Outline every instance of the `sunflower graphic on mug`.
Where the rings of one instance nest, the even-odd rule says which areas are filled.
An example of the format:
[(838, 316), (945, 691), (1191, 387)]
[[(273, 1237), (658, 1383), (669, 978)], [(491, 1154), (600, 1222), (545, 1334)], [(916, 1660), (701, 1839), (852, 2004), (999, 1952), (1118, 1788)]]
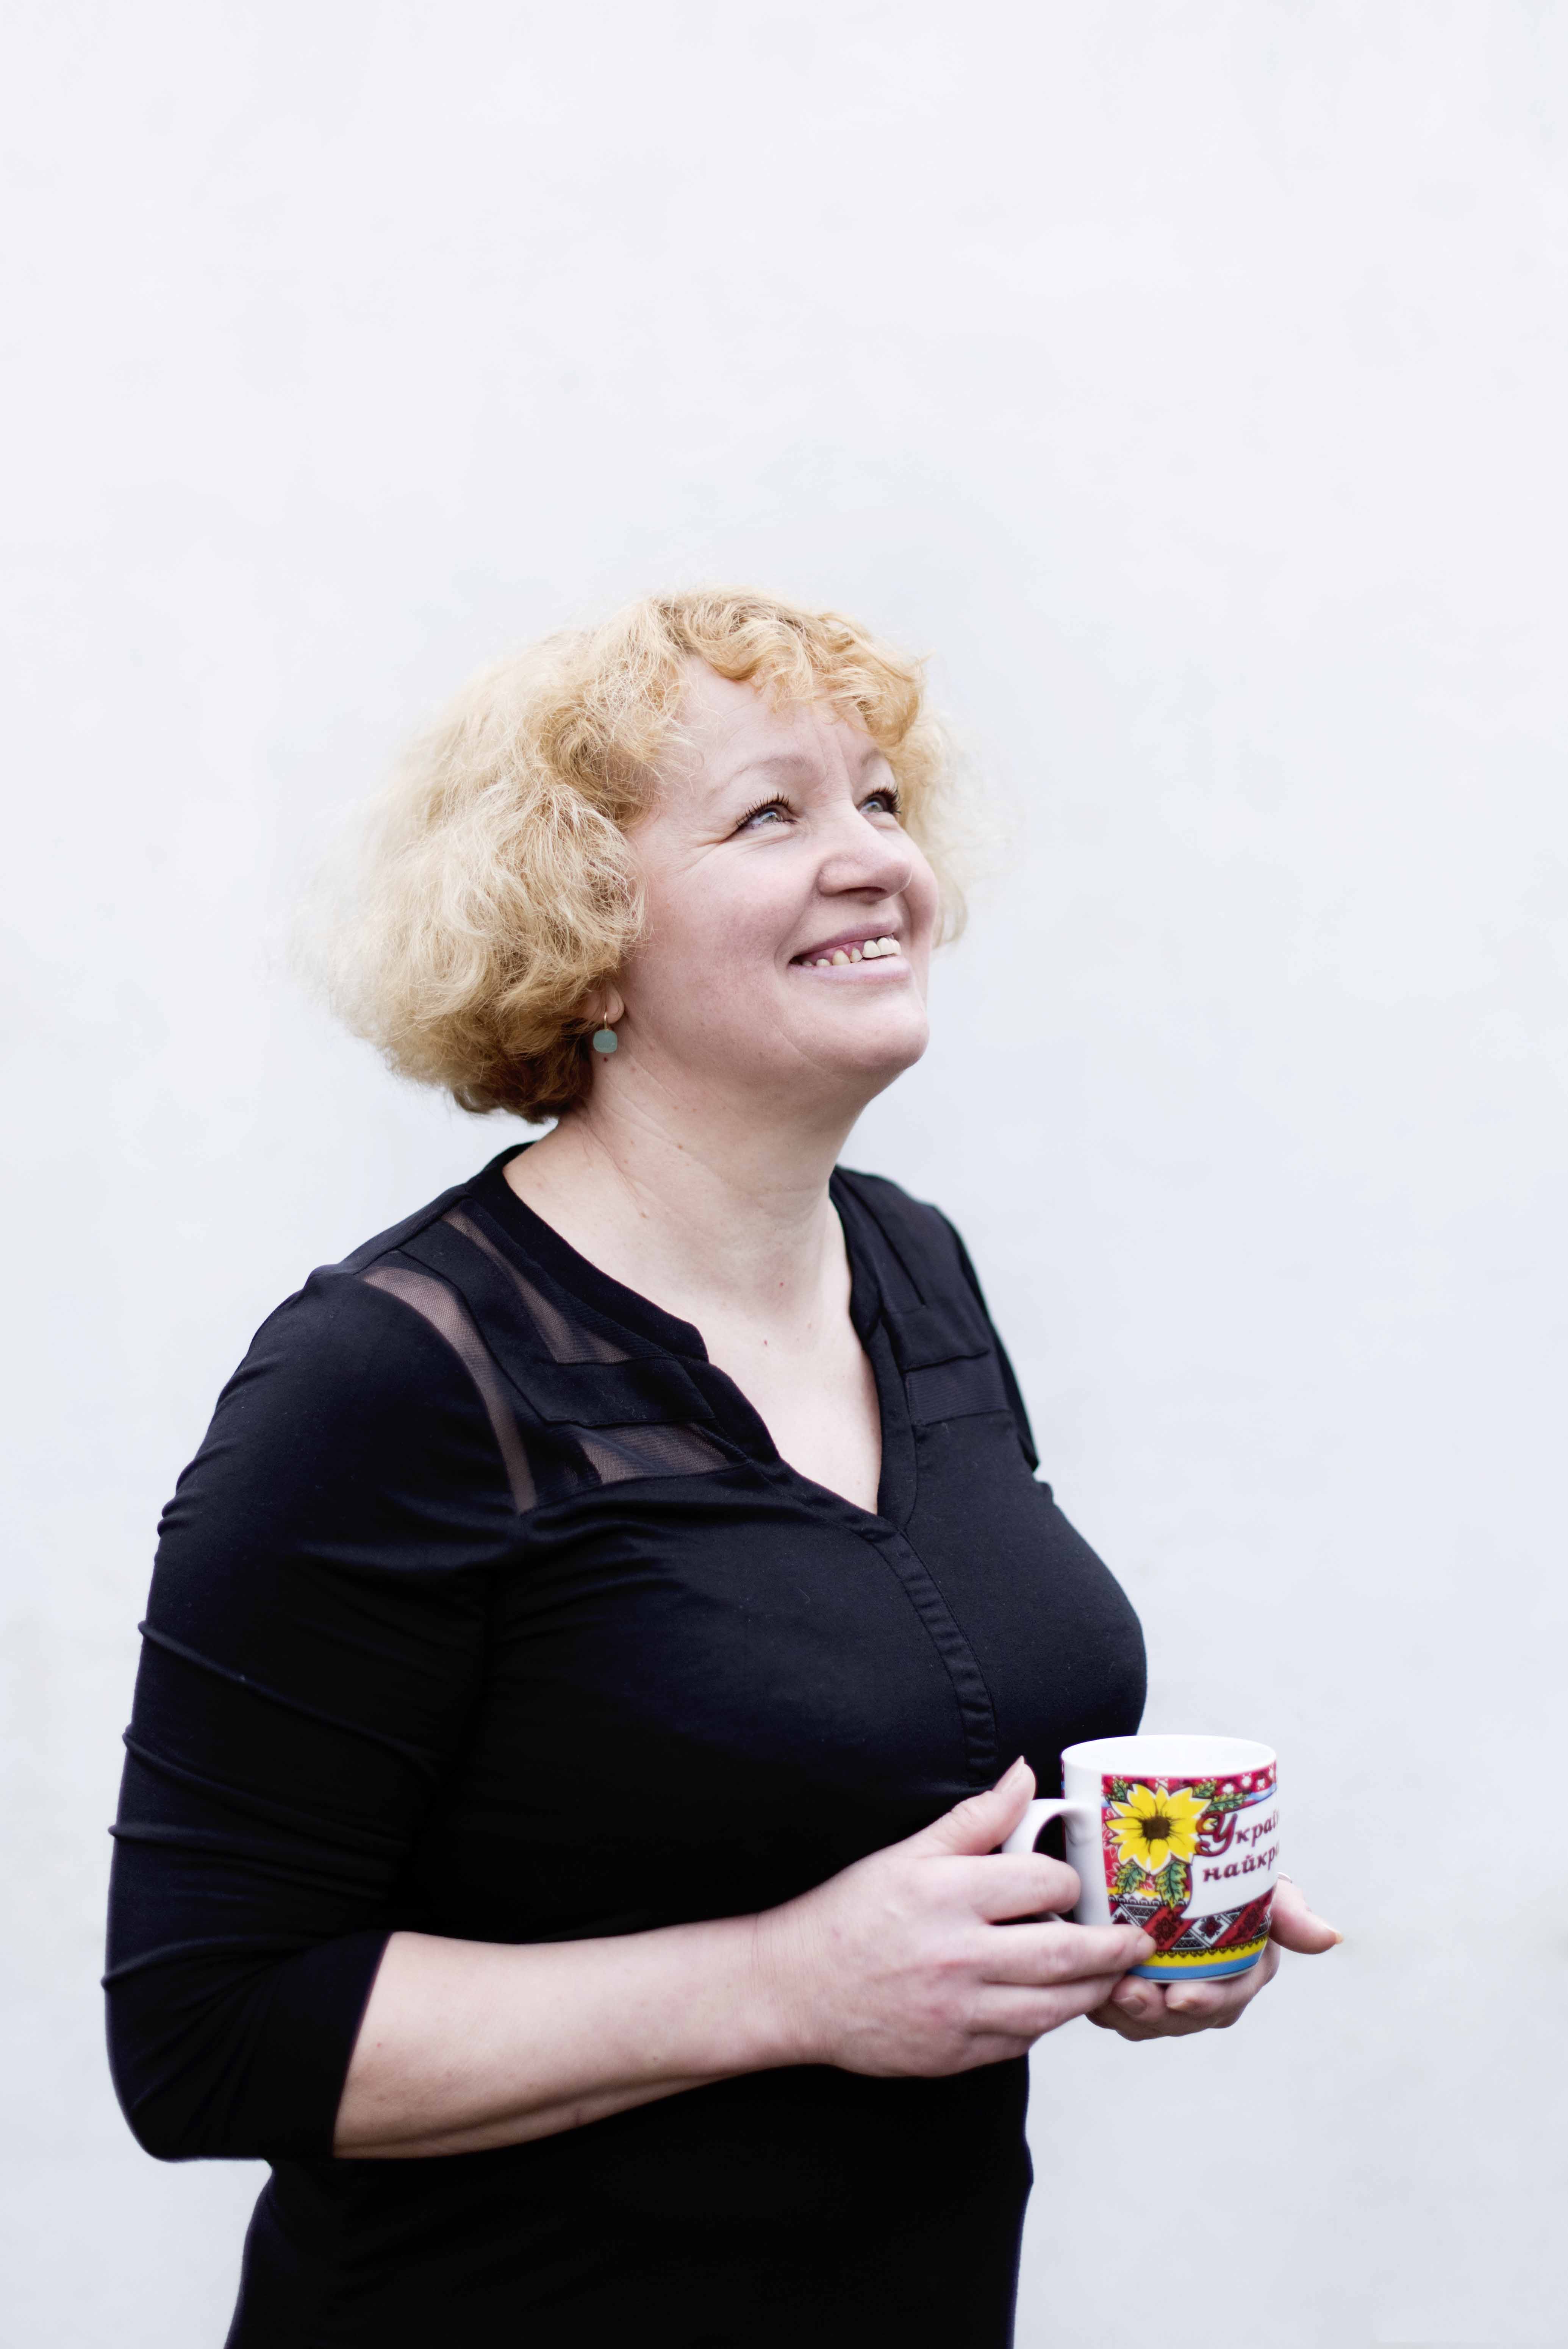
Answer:
[(1109, 1806), (1109, 1819), (1123, 1861), (1132, 1861), (1149, 1875), (1159, 1876), (1172, 1860), (1189, 1862), (1198, 1848), (1199, 1824), (1209, 1805), (1187, 1790), (1139, 1784), (1130, 1785), (1127, 1800)]
[(1158, 1782), (1128, 1784), (1116, 1790), (1123, 1797), (1106, 1806), (1106, 1827), (1120, 1859), (1116, 1889), (1125, 1893), (1146, 1883), (1168, 1909), (1179, 1912), (1186, 1906), (1190, 1882), (1188, 1867), (1199, 1847), (1202, 1821), (1209, 1807), (1211, 1789), (1205, 1787), (1201, 1794)]

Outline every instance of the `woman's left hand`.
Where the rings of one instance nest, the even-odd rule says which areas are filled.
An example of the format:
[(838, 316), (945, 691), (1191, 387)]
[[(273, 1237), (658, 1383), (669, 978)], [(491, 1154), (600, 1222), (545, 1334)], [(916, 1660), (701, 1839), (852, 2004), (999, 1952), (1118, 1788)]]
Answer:
[(1179, 1983), (1168, 1989), (1152, 1980), (1128, 1974), (1121, 1980), (1108, 2000), (1089, 2013), (1087, 2020), (1137, 2042), (1231, 2026), (1277, 1971), (1281, 1947), (1303, 1954), (1320, 1954), (1340, 1942), (1344, 1936), (1313, 1912), (1291, 1878), (1280, 1878), (1274, 1889), (1270, 1941), (1258, 1963), (1239, 1977)]

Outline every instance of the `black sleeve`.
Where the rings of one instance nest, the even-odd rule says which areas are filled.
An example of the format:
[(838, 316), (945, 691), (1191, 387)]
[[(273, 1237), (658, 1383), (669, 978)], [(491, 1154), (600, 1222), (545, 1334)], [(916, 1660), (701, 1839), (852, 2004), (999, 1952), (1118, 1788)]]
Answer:
[(222, 1397), (202, 1451), (182, 1477), (161, 1528), (115, 1836), (106, 1986), (111, 2067), (121, 2106), (141, 2146), (161, 2158), (328, 2155), (347, 2065), (388, 1934), (408, 1918), (400, 1879), (476, 1693), (493, 1560), (516, 1539), (518, 1522), (487, 1417), (459, 1358), (417, 1312), (350, 1274), (318, 1275), (267, 1322)]
[(944, 1214), (941, 1219), (951, 1237), (963, 1274), (983, 1312), (994, 1341), (1004, 1388), (1015, 1423), (1022, 1450), (1032, 1472), (1039, 1468), (1039, 1458), (1024, 1403), (1009, 1355), (992, 1319), (977, 1275), (961, 1236)]

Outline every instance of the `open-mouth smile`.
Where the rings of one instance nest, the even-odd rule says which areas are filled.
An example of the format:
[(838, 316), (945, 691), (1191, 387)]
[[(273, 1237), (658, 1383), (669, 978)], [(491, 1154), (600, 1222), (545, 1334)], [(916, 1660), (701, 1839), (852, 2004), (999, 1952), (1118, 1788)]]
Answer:
[(898, 938), (888, 934), (874, 935), (868, 936), (836, 941), (794, 957), (794, 967), (821, 970), (845, 968), (862, 964), (892, 962), (903, 966), (905, 961)]

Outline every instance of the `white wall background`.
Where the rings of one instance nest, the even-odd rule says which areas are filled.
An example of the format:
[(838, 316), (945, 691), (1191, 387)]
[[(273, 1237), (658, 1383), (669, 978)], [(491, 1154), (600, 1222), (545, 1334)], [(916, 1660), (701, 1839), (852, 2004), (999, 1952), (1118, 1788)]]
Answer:
[(1568, 10), (1560, 0), (980, 0), (402, 5), (39, 0), (13, 13), (8, 109), (11, 740), (6, 1424), (14, 1437), (4, 1834), (5, 2349), (204, 2349), (223, 2338), (253, 2168), (160, 2168), (135, 2151), (107, 2087), (97, 1990), (108, 1843), (155, 1515), (256, 1321), (298, 1278), (479, 1163), (509, 1137), (400, 1089), (296, 999), (280, 968), (281, 925), (323, 833), (410, 724), (482, 657), (658, 583), (733, 576), (847, 606), (920, 648), (996, 790), (1006, 854), (938, 986), (939, 1043), (857, 1135), (850, 1155), (944, 1203), (967, 1231), (1017, 1357), (1055, 1485), (1140, 1605), (1155, 1660), (1149, 1721), (1264, 1734), (1283, 1753), (1296, 1872), (1350, 1938), (1329, 1961), (1294, 1961), (1240, 2032), (1142, 2049), (1078, 2027), (1039, 2050), (1022, 2349), (1196, 2349), (1219, 2333), (1285, 2348), (1568, 2339), (1561, 2272), (1564, 1882), (1562, 1547), (1565, 496)]

